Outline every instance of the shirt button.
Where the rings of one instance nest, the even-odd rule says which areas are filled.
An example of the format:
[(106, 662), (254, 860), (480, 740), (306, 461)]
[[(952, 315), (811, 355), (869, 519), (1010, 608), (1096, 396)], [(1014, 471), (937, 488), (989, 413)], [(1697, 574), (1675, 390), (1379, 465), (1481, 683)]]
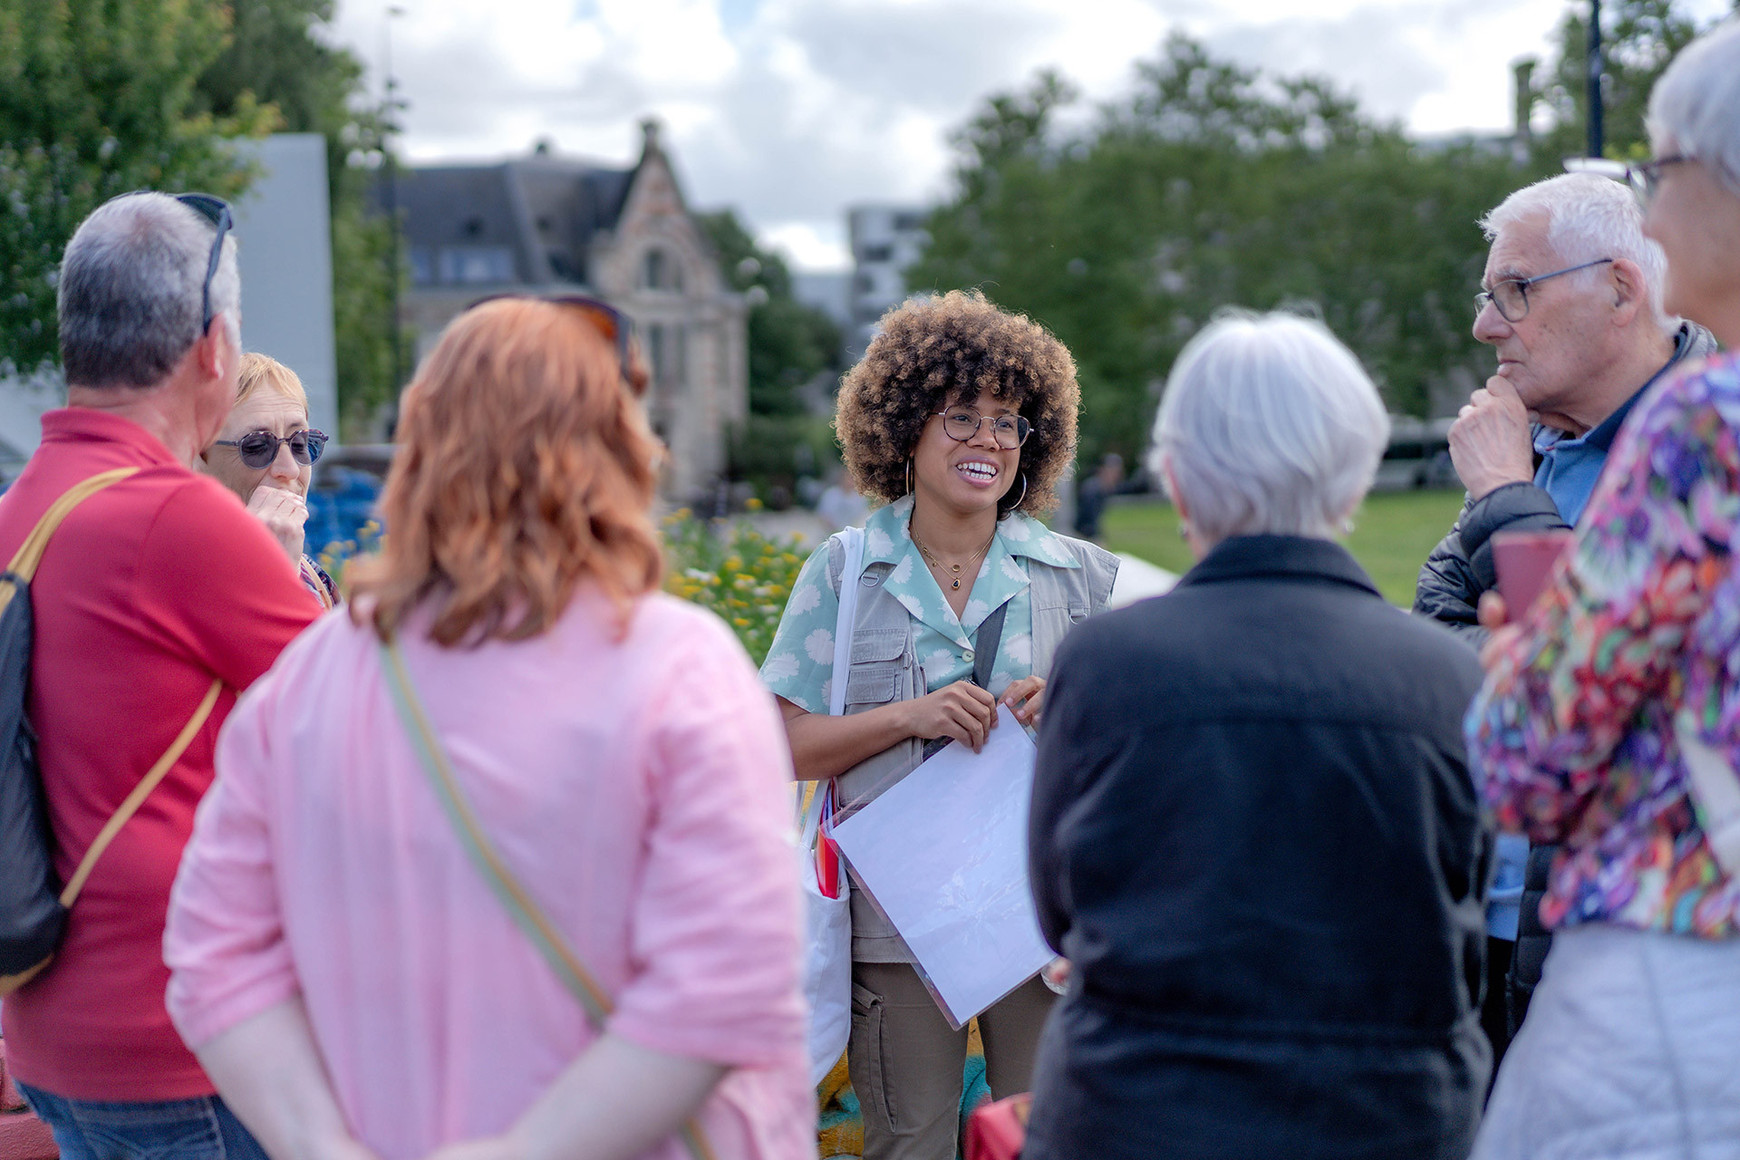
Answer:
[(973, 661), (975, 655), (973, 648), (967, 648), (963, 650), (962, 656), (965, 661)]

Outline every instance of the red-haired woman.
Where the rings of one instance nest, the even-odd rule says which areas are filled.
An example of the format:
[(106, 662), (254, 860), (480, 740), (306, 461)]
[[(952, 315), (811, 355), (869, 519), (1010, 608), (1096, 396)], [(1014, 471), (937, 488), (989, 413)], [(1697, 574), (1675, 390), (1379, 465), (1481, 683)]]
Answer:
[[(657, 592), (663, 561), (649, 513), (659, 448), (624, 380), (616, 320), (585, 304), (510, 298), (479, 305), (454, 321), (404, 397), (400, 452), (382, 498), (390, 536), (379, 560), (356, 565), (351, 616), (328, 618), (298, 640), (237, 709), (219, 747), (220, 786), (208, 797), (178, 878), (166, 940), (173, 1017), (220, 1089), (276, 1160), (313, 1156), (620, 1157), (813, 1157), (814, 1143), (799, 970), (800, 909), (786, 836), (791, 771), (779, 720), (740, 647), (715, 617)], [(597, 1026), (574, 995), (555, 945), (564, 944), (614, 1011)], [(484, 845), (506, 866), (499, 879), (479, 868)], [(462, 842), (467, 813), (483, 840)], [(406, 726), (419, 704), (430, 729)], [(531, 902), (504, 902), (516, 886)]]

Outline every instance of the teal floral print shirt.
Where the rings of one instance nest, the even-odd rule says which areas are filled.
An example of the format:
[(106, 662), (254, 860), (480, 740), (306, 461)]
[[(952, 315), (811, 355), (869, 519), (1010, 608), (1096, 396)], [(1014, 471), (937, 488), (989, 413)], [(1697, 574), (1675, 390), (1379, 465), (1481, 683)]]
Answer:
[[(999, 520), (992, 545), (976, 574), (963, 615), (957, 618), (908, 532), (913, 501), (909, 496), (874, 511), (867, 522), (864, 562), (893, 564), (884, 586), (908, 611), (916, 625), (915, 650), (924, 674), (927, 691), (933, 692), (959, 680), (970, 679), (974, 668), (973, 634), (990, 613), (1003, 604), (1009, 604), (988, 691), (999, 697), (1009, 683), (1031, 674), (1033, 661), (1028, 561), (1066, 568), (1081, 567), (1072, 552), (1040, 522), (1017, 512)], [(760, 674), (771, 692), (814, 714), (829, 712), (838, 596), (828, 582), (828, 550), (825, 542), (811, 555), (799, 575)]]
[(1734, 762), (1740, 758), (1740, 577), (1732, 563), (1740, 526), (1740, 362), (1726, 354), (1656, 386), (1639, 404), (1619, 436), (1568, 556), (1557, 565), (1554, 583), (1528, 614), (1521, 634), (1505, 648), (1466, 718), (1470, 765), (1486, 776), (1486, 798), (1498, 825), (1544, 843), (1562, 843), (1539, 915), (1549, 929), (1593, 921), (1711, 938), (1740, 935), (1740, 882), (1720, 871), (1699, 825), (1674, 729), (1675, 712), (1687, 712), (1703, 739)]

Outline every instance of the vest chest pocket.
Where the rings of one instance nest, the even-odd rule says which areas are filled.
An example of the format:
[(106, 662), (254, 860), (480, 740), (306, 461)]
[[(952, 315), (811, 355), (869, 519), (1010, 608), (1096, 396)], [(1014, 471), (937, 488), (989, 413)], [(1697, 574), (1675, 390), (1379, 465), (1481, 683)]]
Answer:
[(896, 699), (904, 671), (909, 633), (904, 629), (860, 629), (854, 636), (852, 644), (852, 662), (848, 673), (845, 699), (848, 706), (888, 704)]

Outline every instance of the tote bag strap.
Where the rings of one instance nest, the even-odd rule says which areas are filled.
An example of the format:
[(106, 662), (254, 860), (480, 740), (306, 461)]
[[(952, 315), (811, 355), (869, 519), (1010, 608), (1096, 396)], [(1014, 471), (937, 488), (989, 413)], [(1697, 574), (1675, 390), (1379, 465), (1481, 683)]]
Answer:
[[(469, 857), (515, 922), (582, 1007), (592, 1025), (601, 1034), (613, 1007), (612, 999), (588, 971), (553, 924), (504, 863), (468, 805), (413, 687), (395, 639), (381, 645), (383, 668), (389, 690), (408, 737), (433, 790)], [(714, 1160), (713, 1152), (698, 1122), (691, 1116), (680, 1128), (679, 1135), (694, 1160)]]

